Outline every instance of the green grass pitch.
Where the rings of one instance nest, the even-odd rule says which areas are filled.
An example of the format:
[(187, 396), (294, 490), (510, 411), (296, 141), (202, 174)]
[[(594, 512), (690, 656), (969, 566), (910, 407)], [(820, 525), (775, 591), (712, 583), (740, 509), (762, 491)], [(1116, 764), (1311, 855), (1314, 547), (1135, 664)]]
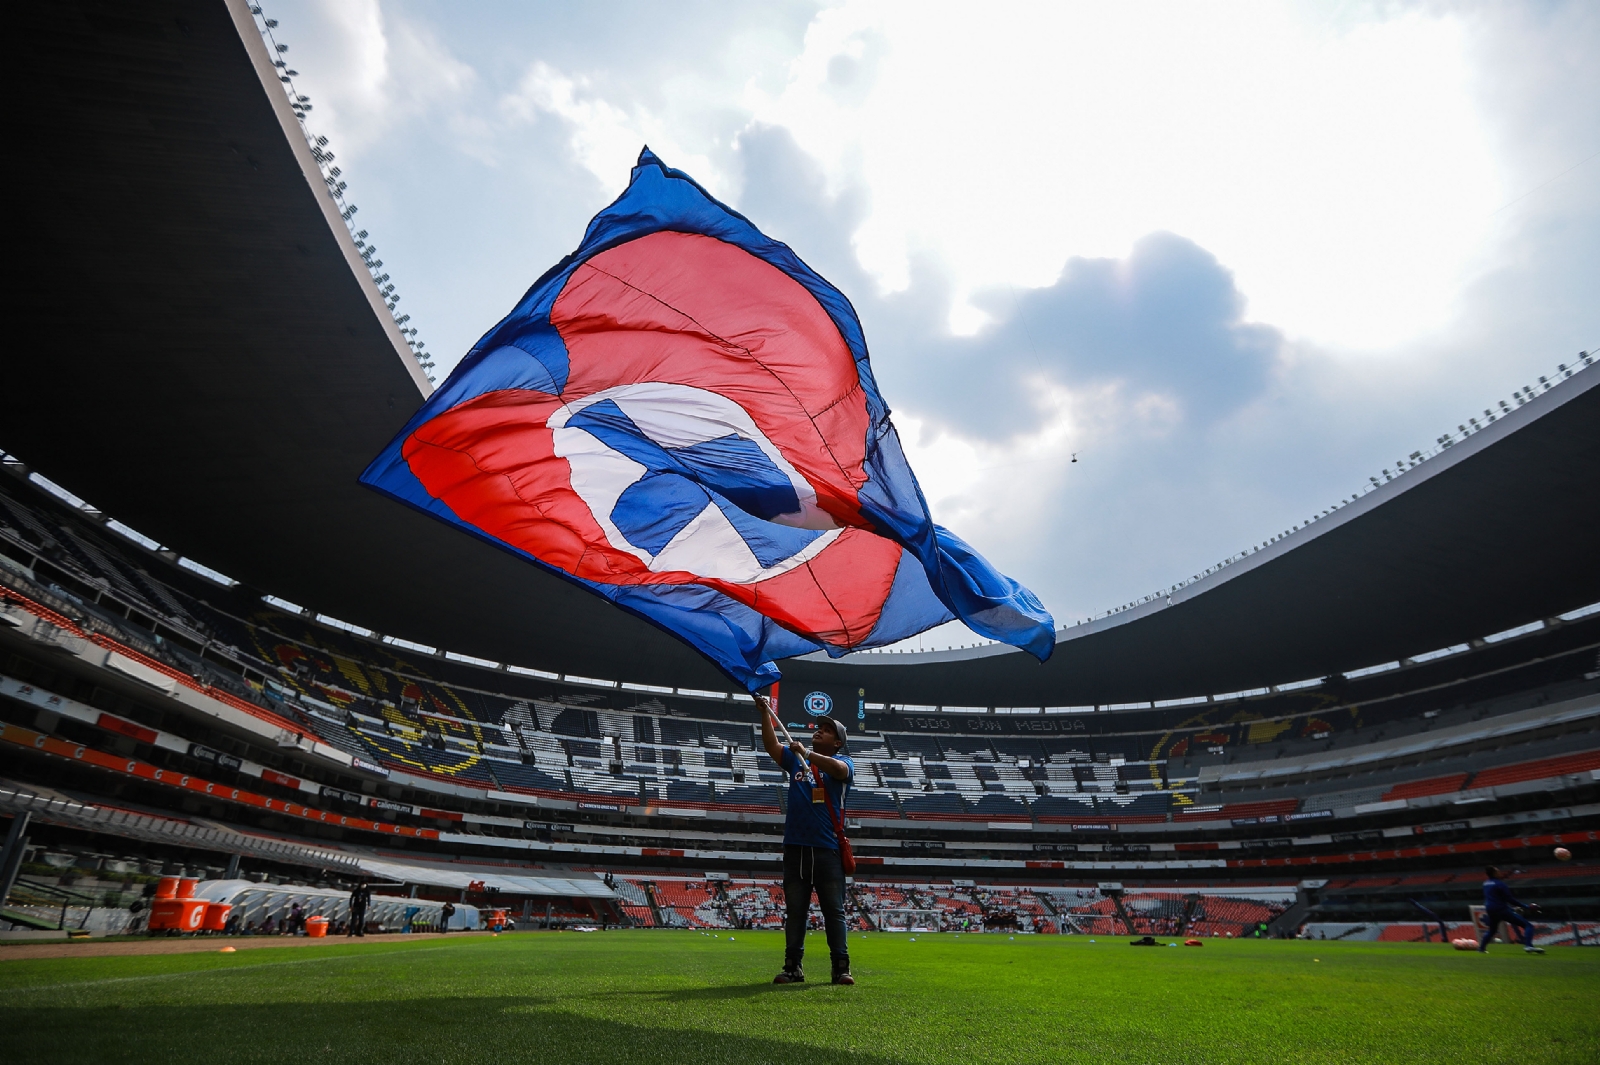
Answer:
[(1204, 948), (1130, 949), (1125, 937), (890, 935), (852, 936), (856, 987), (831, 987), (820, 934), (809, 936), (812, 984), (774, 987), (783, 945), (779, 934), (656, 931), (417, 939), (414, 943), (255, 949), (235, 953), (0, 961), (0, 1061), (39, 1064), (57, 1062), (223, 1063), (227, 1062), (444, 1063), (803, 1063), (809, 1065), (1006, 1062), (1277, 1063), (1517, 1062), (1600, 1062), (1600, 950), (1556, 949), (1539, 958), (1497, 944), (1488, 957), (1421, 945), (1208, 941)]

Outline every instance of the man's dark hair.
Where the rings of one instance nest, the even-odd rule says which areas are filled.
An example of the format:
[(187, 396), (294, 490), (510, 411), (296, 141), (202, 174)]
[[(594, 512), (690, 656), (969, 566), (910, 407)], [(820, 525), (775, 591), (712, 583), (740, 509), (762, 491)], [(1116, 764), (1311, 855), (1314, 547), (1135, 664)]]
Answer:
[(1491, 865), (1485, 867), (1485, 873), (1488, 879), (1498, 879), (1500, 876), (1500, 870), (1496, 867)]

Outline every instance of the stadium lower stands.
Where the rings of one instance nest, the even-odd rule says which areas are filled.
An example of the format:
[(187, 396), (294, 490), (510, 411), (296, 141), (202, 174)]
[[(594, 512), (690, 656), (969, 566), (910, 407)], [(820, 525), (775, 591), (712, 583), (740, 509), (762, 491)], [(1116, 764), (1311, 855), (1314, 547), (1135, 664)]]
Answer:
[[(237, 833), (290, 832), (338, 849), (376, 840), (513, 862), (597, 861), (654, 883), (691, 865), (744, 877), (774, 868), (784, 799), (783, 776), (757, 746), (750, 702), (713, 693), (633, 692), (617, 685), (517, 675), (381, 642), (221, 587), (98, 525), (31, 486), (0, 483), (0, 769), (24, 794), (67, 779), (85, 819), (108, 824), (120, 802), (183, 825), (182, 804), (200, 801), (210, 822)], [(1062, 931), (1106, 929), (1121, 917), (1034, 889), (1031, 895), (931, 887), (950, 868), (985, 875), (1191, 878), (1199, 870), (1242, 879), (1318, 874), (1328, 865), (1401, 871), (1353, 886), (1334, 879), (1316, 898), (1317, 917), (1361, 912), (1394, 923), (1385, 891), (1470, 891), (1472, 884), (1417, 866), (1515, 847), (1524, 864), (1557, 842), (1579, 847), (1600, 828), (1600, 612), (1590, 610), (1444, 657), (1329, 686), (1243, 696), (1212, 704), (1034, 717), (1028, 727), (1068, 729), (1072, 735), (1007, 734), (1020, 717), (870, 710), (851, 737), (858, 772), (846, 810), (865, 876), (927, 876), (896, 898), (860, 887), (861, 905), (904, 927), (953, 920)], [(625, 899), (617, 918), (673, 924), (772, 920), (771, 881), (751, 880), (685, 903)], [(1136, 926), (1171, 928), (1178, 897), (1149, 886), (1127, 897)], [(1189, 914), (1193, 926), (1240, 933), (1264, 912), (1215, 904)], [(1590, 895), (1554, 894), (1569, 911)]]

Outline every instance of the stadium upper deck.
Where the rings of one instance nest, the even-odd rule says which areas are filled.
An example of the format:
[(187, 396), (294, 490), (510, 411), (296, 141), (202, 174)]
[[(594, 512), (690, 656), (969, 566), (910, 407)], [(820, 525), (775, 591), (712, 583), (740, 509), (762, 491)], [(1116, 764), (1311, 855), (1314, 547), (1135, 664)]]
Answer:
[[(265, 592), (406, 640), (496, 662), (659, 687), (723, 688), (721, 676), (677, 641), (556, 578), (386, 502), (356, 485), (355, 475), (416, 407), (428, 386), (330, 193), (326, 154), (302, 134), (303, 101), (287, 99), (252, 14), (240, 0), (172, 0), (131, 10), (41, 4), (17, 13), (12, 32), (21, 99), (12, 109), (18, 140), (52, 165), (21, 170), (24, 198), (71, 208), (20, 214), (13, 246), (32, 263), (16, 287), (13, 351), (59, 350), (63, 323), (72, 322), (71, 358), (12, 358), (0, 447), (163, 544)], [(1585, 360), (1448, 440), (1449, 447), (1313, 522), (1146, 602), (1064, 631), (1054, 659), (1041, 668), (1017, 653), (982, 650), (925, 655), (869, 654), (844, 663), (795, 662), (786, 667), (795, 685), (868, 694), (877, 703), (1025, 706), (1105, 705), (1258, 689), (1400, 660), (1600, 600), (1600, 520), (1592, 503), (1600, 457), (1600, 375)]]

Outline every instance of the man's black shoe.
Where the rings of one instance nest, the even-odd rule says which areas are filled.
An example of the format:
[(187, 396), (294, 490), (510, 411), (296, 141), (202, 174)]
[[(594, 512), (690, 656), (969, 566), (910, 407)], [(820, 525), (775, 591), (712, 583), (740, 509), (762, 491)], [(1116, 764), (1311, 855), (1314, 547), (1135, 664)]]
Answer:
[(832, 983), (838, 985), (854, 985), (855, 982), (850, 972), (848, 958), (834, 961), (832, 968)]
[(773, 980), (773, 984), (781, 984), (800, 983), (805, 982), (805, 977), (802, 969), (798, 966), (793, 968), (787, 968), (780, 972)]

